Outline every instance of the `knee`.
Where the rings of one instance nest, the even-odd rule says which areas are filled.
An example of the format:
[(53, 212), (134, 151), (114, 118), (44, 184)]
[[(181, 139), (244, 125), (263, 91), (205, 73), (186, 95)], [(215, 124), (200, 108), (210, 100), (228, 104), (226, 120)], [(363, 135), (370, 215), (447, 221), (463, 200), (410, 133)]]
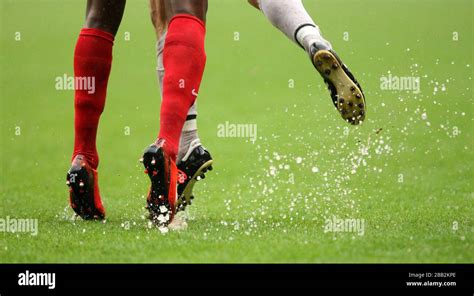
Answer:
[(101, 14), (94, 11), (89, 11), (89, 12), (86, 17), (86, 24), (88, 28), (91, 28), (104, 29), (107, 27), (107, 23), (103, 17), (102, 18)]
[(86, 19), (86, 27), (89, 28), (93, 28), (108, 32), (109, 33), (113, 34), (115, 37), (117, 30), (118, 32), (119, 23), (114, 22), (109, 19), (103, 15), (94, 11), (90, 11), (87, 16)]
[(88, 9), (86, 17), (86, 27), (90, 28), (94, 28), (103, 30), (115, 35), (118, 30), (123, 14), (125, 7), (125, 0), (115, 0), (114, 5), (109, 7), (105, 8), (101, 6), (93, 6)]
[(172, 3), (172, 7), (173, 15), (180, 14), (187, 14), (192, 15), (204, 21), (206, 16), (208, 4), (208, 0), (173, 0)]

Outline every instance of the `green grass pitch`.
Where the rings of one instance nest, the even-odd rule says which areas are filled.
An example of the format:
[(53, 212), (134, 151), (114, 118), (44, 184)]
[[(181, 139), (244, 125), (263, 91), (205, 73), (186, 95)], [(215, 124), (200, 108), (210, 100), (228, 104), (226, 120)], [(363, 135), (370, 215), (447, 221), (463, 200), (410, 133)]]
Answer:
[[(210, 1), (207, 28), (207, 64), (198, 102), (200, 138), (215, 158), (215, 169), (195, 187), (196, 200), (189, 209), (187, 230), (163, 234), (147, 226), (145, 203), (148, 181), (138, 160), (145, 146), (152, 142), (158, 131), (160, 99), (156, 76), (155, 41), (146, 1), (130, 0), (114, 45), (114, 58), (105, 111), (102, 117), (98, 137), (100, 186), (108, 217), (105, 223), (74, 220), (72, 210), (68, 208), (65, 174), (69, 167), (73, 141), (73, 91), (55, 89), (55, 77), (73, 74), (73, 49), (84, 18), (85, 1), (19, 1), (1, 0), (0, 5), (1, 38), (0, 59), (1, 130), (0, 217), (38, 219), (38, 234), (0, 232), (0, 262), (470, 262), (474, 262), (473, 87), (473, 6), (470, 0), (394, 0), (388, 1), (311, 0), (304, 3), (335, 49), (361, 82), (367, 98), (367, 120), (361, 126), (353, 127), (342, 121), (333, 106), (324, 85), (305, 54), (243, 0)], [(256, 124), (258, 136), (254, 144), (246, 138), (218, 137), (218, 125), (228, 123)], [(364, 232), (326, 232), (327, 218), (364, 220)], [(412, 77), (420, 79), (419, 90), (384, 89), (381, 77)]]

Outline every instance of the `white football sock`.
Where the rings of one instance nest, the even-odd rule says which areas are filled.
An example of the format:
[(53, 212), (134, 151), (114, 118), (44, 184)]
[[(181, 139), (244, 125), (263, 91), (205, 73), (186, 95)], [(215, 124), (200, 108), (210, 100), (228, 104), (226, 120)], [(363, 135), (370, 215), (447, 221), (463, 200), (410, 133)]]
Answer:
[(305, 9), (301, 1), (302, 0), (259, 0), (259, 7), (272, 24), (281, 31), (289, 38), (304, 48), (308, 53), (312, 44), (316, 43), (317, 47), (321, 49), (332, 49), (331, 44), (326, 40), (322, 36), (318, 26), (314, 22)]
[[(191, 143), (195, 140), (200, 140), (197, 131), (197, 114), (196, 101), (188, 111), (187, 118), (185, 122), (181, 133), (179, 146), (177, 159), (179, 163), (182, 158), (187, 152)], [(165, 31), (157, 42), (156, 48), (157, 52), (157, 71), (158, 81), (160, 86), (161, 96), (162, 94), (162, 84), (165, 70), (163, 64), (163, 54), (162, 56), (166, 35)]]

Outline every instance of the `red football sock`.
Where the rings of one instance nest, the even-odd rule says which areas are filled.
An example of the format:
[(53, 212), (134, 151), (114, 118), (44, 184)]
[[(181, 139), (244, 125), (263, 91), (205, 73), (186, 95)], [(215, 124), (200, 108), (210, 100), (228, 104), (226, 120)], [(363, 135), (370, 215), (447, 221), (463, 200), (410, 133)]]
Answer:
[(180, 135), (189, 109), (194, 102), (197, 96), (205, 67), (206, 56), (204, 48), (205, 30), (205, 24), (199, 19), (193, 16), (186, 14), (180, 14), (175, 16), (171, 19), (169, 24), (163, 52), (163, 63), (166, 70), (163, 80), (163, 97), (161, 105), (160, 120), (160, 130), (159, 137), (166, 140), (165, 150), (175, 159), (178, 151)]
[(106, 95), (107, 85), (111, 67), (112, 59), (112, 49), (114, 38), (112, 34), (98, 29), (88, 28), (83, 28), (80, 33), (76, 46), (74, 54), (74, 70), (75, 82), (78, 82), (79, 78), (90, 83), (75, 83), (75, 98), (74, 102), (75, 114), (75, 134), (73, 158), (81, 153), (95, 170), (100, 162), (96, 148), (96, 134), (100, 116), (104, 108)]

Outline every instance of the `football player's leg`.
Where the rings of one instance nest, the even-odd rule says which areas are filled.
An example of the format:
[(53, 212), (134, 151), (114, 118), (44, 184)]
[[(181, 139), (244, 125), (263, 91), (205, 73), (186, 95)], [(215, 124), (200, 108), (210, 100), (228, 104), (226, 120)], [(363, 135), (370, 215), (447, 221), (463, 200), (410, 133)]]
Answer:
[(70, 203), (77, 214), (86, 219), (95, 218), (103, 218), (105, 214), (99, 195), (97, 170), (99, 159), (96, 147), (96, 135), (100, 117), (104, 108), (108, 80), (111, 67), (114, 37), (118, 29), (124, 10), (125, 0), (89, 0), (87, 4), (86, 19), (84, 27), (79, 34), (74, 53), (74, 74), (76, 81), (93, 80), (94, 88), (87, 88), (76, 84), (74, 103), (75, 114), (74, 125), (75, 134), (74, 141), (73, 161), (71, 169), (67, 172), (67, 183), (70, 188)]
[(333, 50), (331, 44), (326, 40), (322, 36), (318, 26), (314, 22), (305, 9), (301, 0), (248, 0), (254, 6), (259, 7), (272, 24), (286, 35), (290, 39), (303, 48), (309, 55), (313, 64), (326, 82), (331, 93), (331, 97), (335, 106), (341, 114), (344, 119), (353, 124), (357, 124), (364, 120), (365, 114), (365, 99), (361, 88), (357, 81)]
[[(191, 204), (194, 197), (193, 190), (196, 181), (205, 178), (205, 174), (208, 170), (212, 170), (213, 161), (211, 155), (207, 149), (203, 147), (198, 136), (197, 119), (197, 107), (195, 102), (188, 111), (186, 119), (180, 136), (177, 160), (177, 166), (179, 174), (178, 181), (178, 211), (185, 209), (187, 205)], [(157, 41), (157, 75), (161, 91), (162, 89), (162, 83), (165, 71), (163, 64), (163, 49), (166, 36), (166, 30)]]
[[(166, 17), (169, 24), (164, 42), (162, 55), (163, 61), (163, 67), (166, 71), (163, 77), (163, 97), (160, 120), (160, 137), (167, 141), (172, 154), (176, 155), (178, 151), (181, 132), (188, 115), (189, 110), (195, 103), (202, 77), (206, 58), (204, 47), (205, 25), (205, 17), (207, 9), (207, 0), (194, 1), (190, 0), (167, 0), (165, 3)], [(195, 127), (191, 123), (187, 125), (187, 130)], [(195, 108), (191, 112), (191, 119), (195, 114)]]
[[(212, 166), (213, 160), (208, 150), (202, 146), (198, 135), (197, 122), (197, 107), (195, 102), (188, 111), (186, 119), (181, 132), (177, 157), (178, 179), (178, 202), (177, 211), (184, 210), (188, 204), (190, 205), (194, 197), (193, 190), (195, 183), (199, 180), (205, 178), (205, 174), (208, 170), (212, 170)], [(156, 51), (157, 49), (157, 74), (161, 92), (163, 88), (162, 84), (165, 71), (163, 64), (163, 52), (166, 36), (167, 22), (166, 12), (164, 8), (164, 0), (150, 0), (151, 20), (156, 32), (157, 38)]]
[(177, 172), (176, 161), (182, 129), (186, 121), (189, 109), (195, 103), (204, 70), (206, 57), (204, 48), (205, 26), (205, 17), (207, 9), (207, 0), (165, 0), (164, 7), (168, 26), (162, 52), (164, 74), (162, 80), (162, 99), (160, 117), (160, 129), (157, 141), (145, 150), (143, 161), (147, 172), (151, 180), (151, 188), (147, 200), (152, 220), (160, 225), (166, 225), (171, 222), (176, 212), (177, 200)]
[[(150, 4), (151, 20), (156, 32), (157, 38), (156, 46), (157, 62), (157, 68), (156, 68), (159, 86), (160, 86), (161, 96), (163, 96), (162, 89), (163, 91), (163, 79), (165, 70), (163, 64), (163, 52), (166, 35), (167, 24), (165, 19), (167, 19), (164, 4), (164, 0), (150, 0)], [(177, 160), (178, 165), (188, 152), (191, 146), (196, 146), (196, 143), (200, 143), (200, 142), (197, 130), (197, 107), (195, 102), (189, 109), (181, 134), (179, 144)]]
[(104, 108), (108, 80), (111, 67), (112, 57), (112, 49), (114, 38), (119, 26), (123, 13), (125, 4), (125, 0), (88, 0), (85, 25), (81, 31), (78, 38), (74, 54), (74, 72), (76, 77), (89, 77), (95, 81), (95, 87), (94, 91), (86, 89), (76, 89), (75, 94), (75, 144), (73, 157), (78, 154), (83, 154), (94, 169), (98, 166), (99, 161), (95, 145), (97, 128), (100, 116)]

